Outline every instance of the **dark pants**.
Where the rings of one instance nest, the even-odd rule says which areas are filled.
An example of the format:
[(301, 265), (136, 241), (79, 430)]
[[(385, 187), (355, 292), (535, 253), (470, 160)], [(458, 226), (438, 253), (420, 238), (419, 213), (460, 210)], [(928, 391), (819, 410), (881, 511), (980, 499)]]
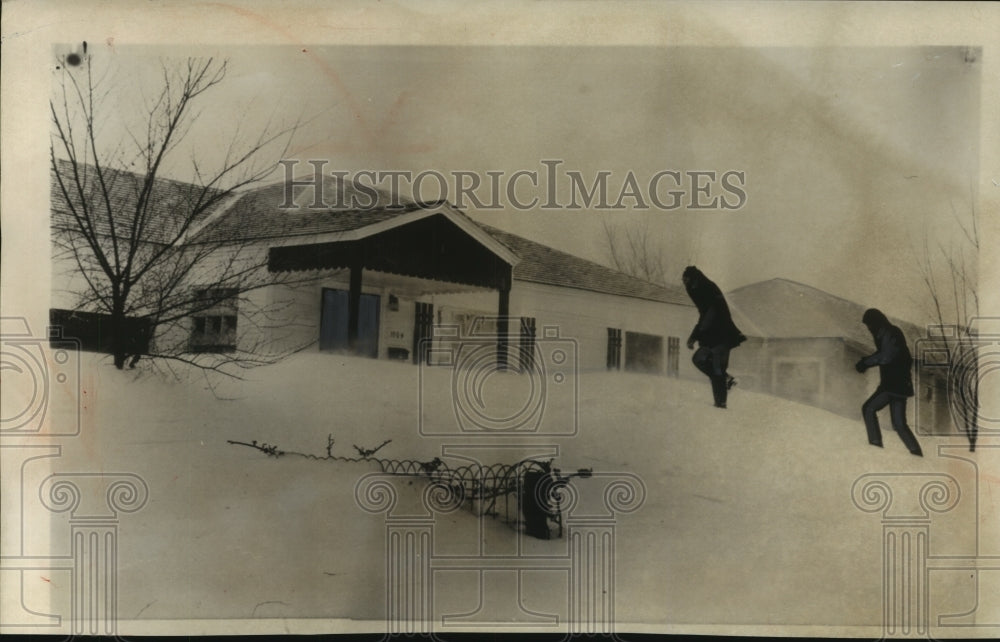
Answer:
[(876, 413), (887, 405), (889, 406), (892, 426), (910, 452), (918, 455), (922, 455), (921, 449), (906, 420), (906, 396), (893, 394), (879, 389), (862, 405), (862, 412), (867, 431), (869, 443), (881, 447), (882, 439), (879, 423)]
[(727, 400), (727, 381), (728, 375), (727, 371), (730, 351), (730, 347), (724, 344), (709, 348), (704, 346), (698, 348), (692, 358), (694, 365), (710, 379), (712, 388), (715, 405), (721, 407), (725, 407)]

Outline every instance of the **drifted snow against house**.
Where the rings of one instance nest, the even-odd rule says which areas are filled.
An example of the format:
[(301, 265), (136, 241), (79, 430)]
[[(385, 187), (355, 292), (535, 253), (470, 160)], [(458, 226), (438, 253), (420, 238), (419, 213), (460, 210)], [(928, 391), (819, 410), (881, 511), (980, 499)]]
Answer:
[[(413, 203), (379, 192), (371, 208), (314, 207), (314, 186), (297, 181), (264, 186), (236, 194), (211, 212), (185, 237), (185, 243), (223, 247), (231, 240), (264, 256), (269, 274), (296, 277), (245, 294), (244, 300), (201, 311), (170, 333), (185, 333), (191, 351), (225, 350), (262, 342), (279, 351), (298, 349), (354, 352), (377, 358), (447, 365), (440, 347), (462, 338), (495, 342), (498, 360), (516, 368), (526, 366), (547, 340), (573, 341), (577, 368), (584, 370), (618, 369), (678, 376), (694, 376), (695, 370), (680, 346), (698, 316), (682, 289), (654, 285), (519, 236), (478, 223), (447, 202)], [(352, 183), (326, 178), (324, 202), (351, 203)], [(248, 324), (239, 307), (247, 302), (273, 311), (267, 326)], [(52, 308), (63, 311), (70, 305), (56, 294)], [(212, 288), (192, 273), (191, 288)], [(151, 337), (153, 342), (168, 340), (163, 335)], [(366, 199), (372, 188), (364, 186)]]
[[(873, 340), (861, 319), (866, 306), (791, 280), (777, 278), (744, 286), (726, 294), (735, 321), (749, 339), (734, 353), (730, 369), (742, 387), (823, 408), (850, 418), (860, 418), (860, 405), (874, 390), (878, 382), (877, 367), (860, 376), (853, 368), (858, 359), (875, 351)], [(947, 384), (939, 368), (929, 368), (922, 360), (926, 331), (915, 324), (892, 320), (902, 330), (915, 361), (913, 373), (915, 398), (908, 408), (911, 424), (916, 423), (922, 432), (947, 432), (951, 420), (947, 397)]]

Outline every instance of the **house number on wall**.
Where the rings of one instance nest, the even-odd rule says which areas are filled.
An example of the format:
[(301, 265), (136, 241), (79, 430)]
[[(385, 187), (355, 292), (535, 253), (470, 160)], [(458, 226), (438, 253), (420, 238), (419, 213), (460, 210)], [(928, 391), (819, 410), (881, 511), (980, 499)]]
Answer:
[(389, 338), (394, 339), (403, 339), (405, 334), (403, 331), (395, 330), (391, 330), (389, 333)]

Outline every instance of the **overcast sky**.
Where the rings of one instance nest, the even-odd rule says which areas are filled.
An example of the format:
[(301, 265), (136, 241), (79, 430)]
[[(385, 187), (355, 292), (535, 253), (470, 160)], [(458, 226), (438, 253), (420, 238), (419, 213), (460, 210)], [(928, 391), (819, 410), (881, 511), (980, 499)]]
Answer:
[[(474, 171), (536, 171), (545, 179), (543, 160), (560, 159), (559, 171), (579, 171), (588, 183), (607, 170), (612, 202), (630, 170), (645, 192), (648, 178), (663, 170), (745, 171), (746, 204), (738, 210), (623, 210), (465, 210), (477, 219), (596, 261), (608, 262), (601, 224), (647, 225), (653, 245), (661, 246), (675, 280), (685, 264), (695, 263), (726, 290), (773, 277), (791, 278), (919, 323), (925, 294), (913, 254), (926, 234), (950, 240), (958, 230), (954, 218), (971, 216), (978, 169), (980, 63), (977, 50), (960, 48), (846, 48), (318, 47), (255, 47), (197, 51), (146, 47), (101, 49), (97, 55), (116, 60), (115, 84), (135, 88), (149, 86), (158, 57), (213, 54), (229, 58), (231, 70), (224, 84), (206, 96), (186, 146), (179, 148), (169, 171), (186, 179), (184, 166), (192, 152), (209, 163), (239, 121), (242, 132), (255, 132), (269, 119), (278, 124), (308, 118), (294, 140), (294, 157), (328, 159), (335, 170)], [(519, 181), (518, 198), (546, 200), (545, 180), (536, 188)], [(140, 92), (132, 90), (115, 108), (128, 121)], [(559, 186), (559, 200), (568, 201), (567, 180)]]

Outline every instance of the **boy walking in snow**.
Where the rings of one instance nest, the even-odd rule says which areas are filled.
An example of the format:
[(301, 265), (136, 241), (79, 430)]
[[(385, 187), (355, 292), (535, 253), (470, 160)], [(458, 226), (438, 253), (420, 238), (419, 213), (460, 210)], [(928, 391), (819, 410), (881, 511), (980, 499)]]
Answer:
[(912, 455), (922, 456), (921, 448), (906, 421), (906, 399), (914, 395), (911, 374), (912, 358), (901, 330), (890, 322), (880, 310), (872, 308), (865, 311), (862, 321), (871, 333), (876, 346), (876, 352), (858, 361), (856, 365), (857, 371), (863, 373), (869, 368), (878, 365), (880, 372), (880, 384), (871, 397), (863, 403), (862, 412), (867, 431), (869, 443), (879, 447), (883, 446), (880, 428), (876, 412), (889, 405), (892, 426)]
[(687, 292), (699, 313), (699, 318), (687, 341), (688, 348), (693, 350), (695, 341), (699, 342), (699, 347), (692, 357), (693, 364), (708, 377), (711, 382), (715, 407), (726, 408), (728, 391), (735, 384), (735, 380), (727, 372), (730, 350), (741, 344), (746, 338), (734, 324), (729, 308), (719, 287), (694, 266), (689, 266), (683, 272), (682, 279)]

